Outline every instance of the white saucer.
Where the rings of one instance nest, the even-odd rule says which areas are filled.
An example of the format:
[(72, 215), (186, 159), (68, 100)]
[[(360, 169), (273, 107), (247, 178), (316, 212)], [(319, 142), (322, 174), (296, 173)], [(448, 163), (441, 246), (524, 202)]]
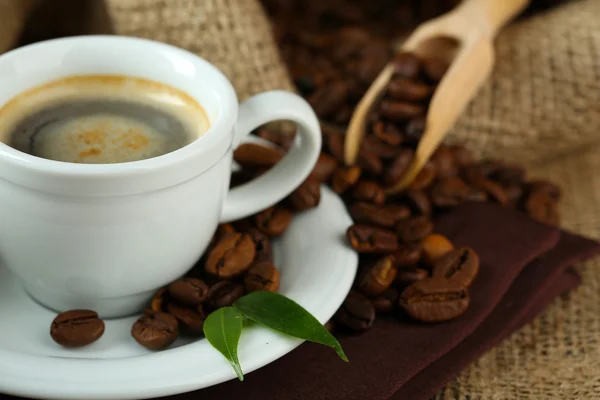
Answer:
[[(49, 328), (55, 314), (31, 300), (8, 270), (0, 264), (0, 392), (36, 398), (61, 399), (141, 399), (186, 392), (210, 386), (235, 378), (233, 370), (223, 357), (204, 340), (176, 342), (176, 347), (160, 352), (149, 352), (137, 344), (129, 334), (135, 317), (106, 321), (106, 329), (102, 338), (90, 346), (76, 350), (63, 349), (53, 342), (49, 334)], [(275, 264), (281, 269), (281, 293), (295, 300), (316, 316), (321, 323), (327, 321), (342, 303), (354, 279), (358, 262), (357, 255), (347, 246), (343, 236), (351, 221), (342, 202), (330, 189), (323, 187), (319, 208), (297, 215), (286, 234), (274, 243)], [(301, 342), (259, 326), (244, 328), (239, 349), (240, 362), (246, 374), (278, 359), (298, 346)]]

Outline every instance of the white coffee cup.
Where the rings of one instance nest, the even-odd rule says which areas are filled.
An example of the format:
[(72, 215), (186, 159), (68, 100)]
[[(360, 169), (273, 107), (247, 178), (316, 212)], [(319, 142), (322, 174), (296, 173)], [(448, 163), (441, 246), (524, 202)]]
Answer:
[[(24, 154), (0, 142), (0, 261), (19, 277), (28, 293), (41, 304), (57, 311), (79, 308), (93, 309), (106, 318), (122, 316), (140, 311), (147, 303), (154, 291), (182, 275), (194, 265), (206, 248), (219, 222), (232, 221), (255, 213), (287, 197), (309, 174), (317, 160), (321, 145), (321, 136), (318, 120), (311, 108), (301, 97), (286, 91), (272, 91), (257, 95), (239, 105), (232, 85), (217, 68), (196, 55), (169, 45), (142, 39), (113, 36), (82, 36), (37, 43), (0, 55), (0, 106), (21, 92), (44, 83), (68, 76), (95, 74), (114, 74), (144, 78), (164, 83), (185, 91), (202, 105), (210, 120), (210, 129), (191, 144), (160, 157), (118, 164), (79, 164), (54, 161)], [(290, 120), (297, 123), (299, 135), (293, 147), (280, 163), (259, 178), (232, 190), (228, 190), (232, 165), (232, 151), (250, 131), (271, 120)]]

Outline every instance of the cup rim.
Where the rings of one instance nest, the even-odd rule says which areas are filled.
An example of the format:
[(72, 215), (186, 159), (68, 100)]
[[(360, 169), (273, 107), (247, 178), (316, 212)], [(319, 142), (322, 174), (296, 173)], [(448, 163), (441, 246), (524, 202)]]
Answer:
[[(145, 47), (146, 52), (152, 48), (158, 51), (187, 59), (201, 68), (211, 70), (217, 80), (216, 84), (224, 90), (218, 92), (218, 112), (215, 118), (210, 121), (209, 129), (202, 135), (189, 144), (166, 154), (151, 158), (135, 161), (107, 164), (95, 164), (73, 163), (47, 159), (28, 154), (13, 148), (0, 141), (0, 159), (28, 172), (68, 176), (80, 178), (104, 178), (127, 175), (132, 176), (165, 168), (171, 168), (179, 164), (184, 163), (198, 154), (216, 146), (223, 139), (226, 132), (232, 129), (234, 124), (237, 119), (238, 101), (234, 88), (223, 72), (205, 59), (187, 50), (165, 43), (143, 38), (114, 35), (81, 35), (81, 36), (52, 39), (38, 42), (21, 47), (0, 55), (0, 63), (47, 46), (62, 43), (66, 45), (86, 42), (90, 45), (101, 42), (125, 43), (129, 46)], [(214, 163), (205, 167), (210, 168)]]

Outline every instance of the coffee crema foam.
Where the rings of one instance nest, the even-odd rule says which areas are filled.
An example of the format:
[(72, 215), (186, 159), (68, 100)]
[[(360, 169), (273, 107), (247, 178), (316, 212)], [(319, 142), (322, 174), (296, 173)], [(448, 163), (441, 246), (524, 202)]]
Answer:
[(98, 75), (86, 75), (63, 78), (31, 89), (16, 96), (0, 108), (0, 141), (20, 151), (36, 156), (52, 160), (76, 163), (103, 164), (136, 161), (156, 157), (173, 151), (190, 144), (209, 129), (209, 121), (204, 110), (197, 101), (184, 92), (164, 84), (145, 79), (126, 76)]

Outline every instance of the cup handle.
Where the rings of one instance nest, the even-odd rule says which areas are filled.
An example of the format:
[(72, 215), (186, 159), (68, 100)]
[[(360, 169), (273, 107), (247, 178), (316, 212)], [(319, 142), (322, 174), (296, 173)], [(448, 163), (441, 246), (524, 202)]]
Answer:
[(292, 147), (281, 161), (267, 172), (250, 182), (232, 189), (228, 193), (224, 205), (221, 217), (221, 222), (227, 222), (243, 218), (269, 207), (286, 197), (306, 179), (315, 165), (321, 150), (321, 131), (318, 119), (311, 107), (304, 99), (293, 93), (285, 91), (269, 91), (252, 97), (241, 104), (239, 109), (238, 120), (234, 129), (233, 147), (236, 148), (251, 131), (268, 122), (279, 120), (290, 120), (297, 124), (297, 137)]

